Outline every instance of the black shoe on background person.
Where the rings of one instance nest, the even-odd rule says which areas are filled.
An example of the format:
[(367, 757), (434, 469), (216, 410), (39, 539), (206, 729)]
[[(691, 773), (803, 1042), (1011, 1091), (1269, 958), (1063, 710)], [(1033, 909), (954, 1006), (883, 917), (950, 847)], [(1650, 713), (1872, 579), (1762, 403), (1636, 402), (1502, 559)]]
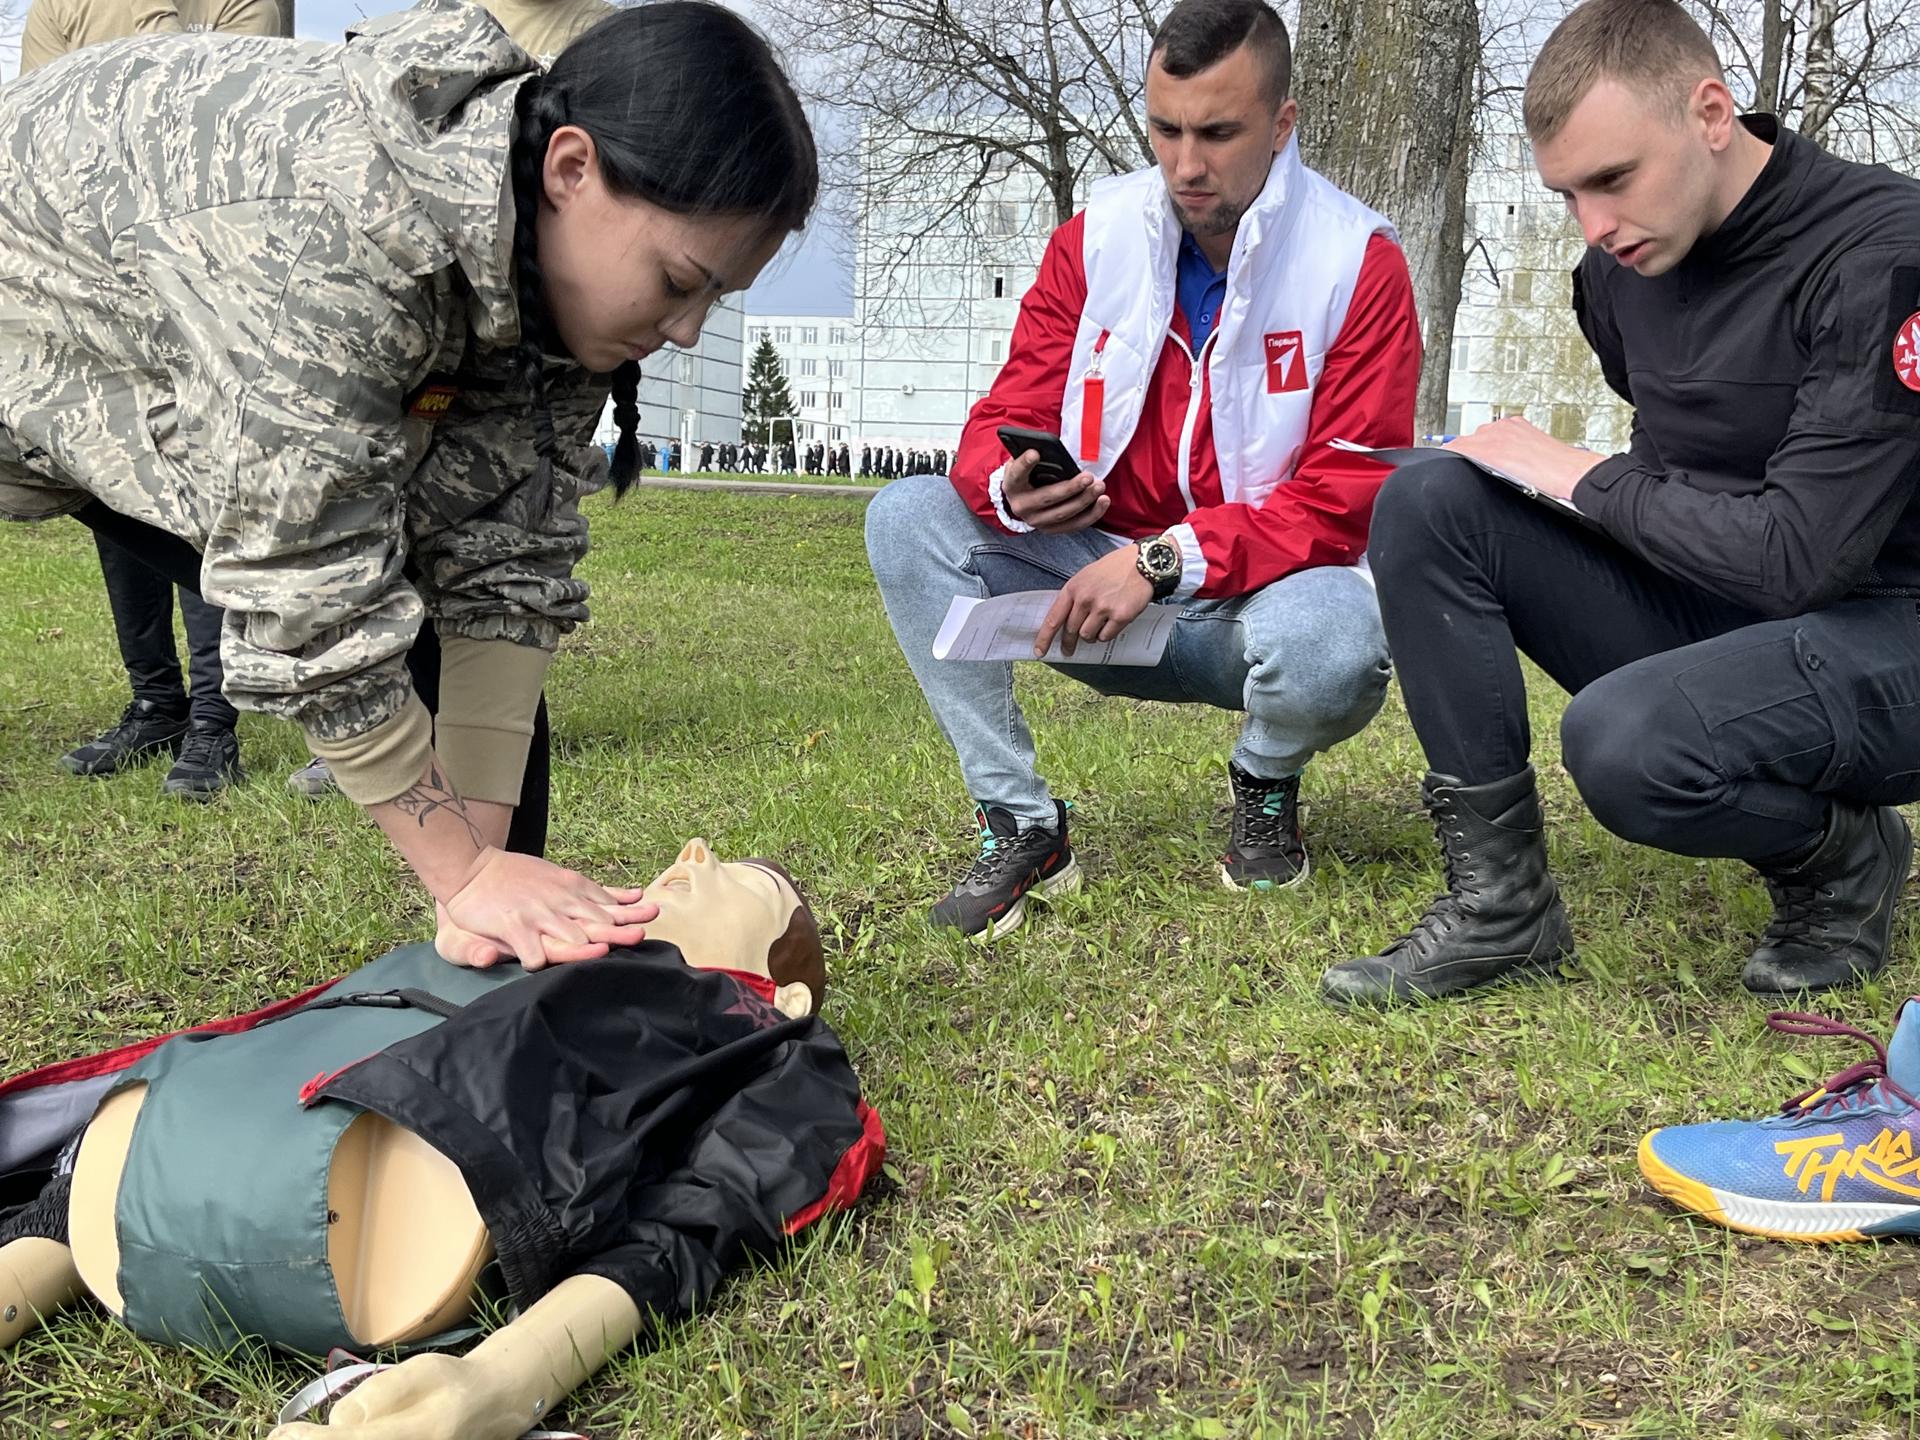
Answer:
[(1299, 822), (1299, 774), (1275, 780), (1254, 776), (1229, 761), (1229, 776), (1233, 800), (1230, 847), (1221, 862), (1220, 876), (1227, 888), (1237, 890), (1273, 890), (1297, 884), (1307, 879), (1310, 867)]
[(1466, 786), (1453, 777), (1429, 772), (1421, 792), (1444, 849), (1447, 892), (1434, 900), (1412, 930), (1376, 956), (1345, 961), (1328, 968), (1322, 979), (1323, 996), (1335, 1004), (1387, 1004), (1463, 993), (1513, 975), (1547, 973), (1575, 955), (1564, 908), (1548, 870), (1542, 816), (1531, 766), (1511, 776), (1479, 786)]
[(237, 736), (231, 728), (196, 721), (189, 728), (180, 749), (178, 758), (163, 782), (162, 793), (199, 802), (210, 801), (220, 790), (245, 779), (240, 763)]
[(1773, 899), (1774, 917), (1744, 969), (1741, 982), (1752, 992), (1768, 995), (1820, 991), (1856, 982), (1879, 972), (1887, 964), (1896, 904), (1912, 864), (1913, 842), (1907, 823), (1895, 808), (1852, 805), (1836, 801), (1830, 807), (1826, 834), (1811, 854), (1794, 866), (1757, 868)]
[(1067, 840), (1065, 803), (1056, 800), (1057, 827), (1018, 828), (1017, 818), (1000, 806), (988, 807), (976, 812), (981, 852), (961, 882), (929, 912), (929, 920), (936, 928), (953, 928), (982, 943), (1002, 937), (1022, 924), (1029, 895), (1044, 896), (1080, 888), (1081, 874)]
[(61, 756), (60, 763), (68, 772), (82, 776), (107, 776), (160, 752), (177, 753), (188, 730), (187, 715), (166, 709), (149, 700), (135, 699), (128, 705), (117, 725)]

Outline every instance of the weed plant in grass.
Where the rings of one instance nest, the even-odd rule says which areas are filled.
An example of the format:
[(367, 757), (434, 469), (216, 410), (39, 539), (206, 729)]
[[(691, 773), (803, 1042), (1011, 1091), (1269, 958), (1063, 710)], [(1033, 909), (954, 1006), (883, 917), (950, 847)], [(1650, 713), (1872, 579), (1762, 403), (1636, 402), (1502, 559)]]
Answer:
[[(1644, 1126), (1756, 1112), (1856, 1058), (1838, 1047), (1773, 1038), (1736, 976), (1767, 903), (1743, 867), (1666, 857), (1615, 842), (1588, 818), (1552, 753), (1560, 697), (1536, 679), (1534, 719), (1554, 853), (1583, 955), (1565, 981), (1407, 1013), (1341, 1015), (1315, 996), (1326, 963), (1377, 947), (1413, 921), (1439, 884), (1437, 851), (1415, 800), (1421, 760), (1397, 700), (1366, 734), (1312, 767), (1305, 786), (1313, 880), (1276, 896), (1218, 889), (1234, 716), (1103, 699), (1034, 666), (1019, 681), (1050, 778), (1073, 802), (1087, 889), (988, 950), (928, 932), (921, 916), (971, 857), (970, 801), (890, 635), (864, 562), (858, 501), (654, 492), (592, 502), (594, 622), (571, 638), (550, 677), (557, 751), (553, 857), (599, 875), (647, 878), (696, 832), (727, 854), (779, 855), (814, 893), (835, 962), (829, 1009), (891, 1134), (889, 1170), (863, 1207), (724, 1291), (710, 1313), (620, 1360), (572, 1400), (565, 1421), (598, 1437), (1576, 1437), (1888, 1437), (1914, 1434), (1920, 1250), (1901, 1244), (1818, 1250), (1748, 1240), (1676, 1218), (1638, 1182), (1632, 1151)], [(91, 544), (77, 525), (0, 530), (0, 1053), (10, 1071), (260, 1005), (430, 932), (430, 910), (351, 806), (290, 796), (279, 779), (304, 758), (292, 728), (251, 716), (241, 726), (250, 783), (205, 808), (163, 800), (158, 765), (99, 782), (65, 776), (56, 755), (116, 715), (126, 698)], [(0, 1357), (0, 1437), (253, 1437), (312, 1366), (256, 1350), (213, 1356), (155, 1350), (80, 1308)], [(1917, 973), (1906, 919), (1886, 979), (1830, 1004), (1841, 1018), (1881, 1032)]]

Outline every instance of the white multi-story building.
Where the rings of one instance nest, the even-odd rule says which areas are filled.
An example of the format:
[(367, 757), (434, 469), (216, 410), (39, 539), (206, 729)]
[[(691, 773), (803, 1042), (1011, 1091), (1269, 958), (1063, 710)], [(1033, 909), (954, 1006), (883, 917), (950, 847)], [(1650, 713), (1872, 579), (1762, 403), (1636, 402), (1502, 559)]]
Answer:
[[(712, 307), (698, 343), (690, 350), (665, 349), (643, 361), (639, 393), (639, 434), (657, 444), (670, 438), (680, 451), (695, 459), (701, 443), (739, 442), (741, 434), (745, 318), (740, 295), (726, 296)], [(612, 440), (617, 433), (610, 404), (601, 419), (597, 438)]]
[(849, 362), (853, 352), (853, 316), (783, 315), (752, 314), (747, 317), (742, 380), (751, 373), (752, 358), (763, 338), (770, 341), (779, 356), (794, 405), (794, 442), (801, 447), (816, 442), (836, 444), (853, 441), (850, 425), (852, 375)]
[(1517, 128), (1488, 136), (1469, 179), (1466, 235), (1468, 252), (1450, 359), (1446, 434), (1461, 434), (1497, 418), (1519, 415), (1564, 441), (1609, 451), (1626, 447), (1632, 409), (1606, 386), (1598, 363), (1581, 334), (1571, 304), (1571, 273), (1584, 252), (1584, 242), (1563, 203), (1540, 183), (1525, 136)]
[(846, 362), (850, 380), (849, 439), (855, 444), (883, 444), (931, 452), (955, 448), (971, 407), (986, 394), (1004, 360), (1021, 298), (1033, 281), (1047, 239), (1058, 222), (1033, 172), (998, 162), (971, 206), (950, 206), (947, 199), (978, 174), (978, 158), (952, 155), (912, 167), (925, 190), (868, 206), (862, 212), (856, 242), (853, 292), (855, 311)]

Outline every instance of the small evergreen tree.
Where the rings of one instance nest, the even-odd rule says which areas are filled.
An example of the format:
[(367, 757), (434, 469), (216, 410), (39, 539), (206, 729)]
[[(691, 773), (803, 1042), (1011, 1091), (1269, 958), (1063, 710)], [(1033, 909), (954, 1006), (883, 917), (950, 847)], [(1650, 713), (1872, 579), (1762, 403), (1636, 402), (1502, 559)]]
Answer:
[(789, 421), (795, 410), (781, 362), (770, 338), (763, 337), (754, 351), (743, 393), (742, 432), (745, 442), (755, 444), (772, 444), (776, 421)]

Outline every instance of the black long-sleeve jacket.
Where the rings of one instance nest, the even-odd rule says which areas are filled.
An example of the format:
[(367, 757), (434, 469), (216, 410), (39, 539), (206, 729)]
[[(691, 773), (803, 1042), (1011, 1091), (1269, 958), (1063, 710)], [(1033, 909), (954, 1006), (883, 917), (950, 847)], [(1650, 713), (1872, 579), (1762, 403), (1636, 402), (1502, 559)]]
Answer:
[(1636, 407), (1630, 449), (1591, 470), (1575, 489), (1573, 500), (1622, 545), (1663, 571), (1768, 616), (1784, 617), (1818, 609), (1851, 594), (1920, 594), (1920, 183), (1884, 168), (1845, 162), (1762, 115), (1741, 122), (1775, 148), (1763, 172), (1727, 219), (1662, 276), (1643, 277), (1593, 249), (1574, 272), (1574, 308), (1610, 386)]

